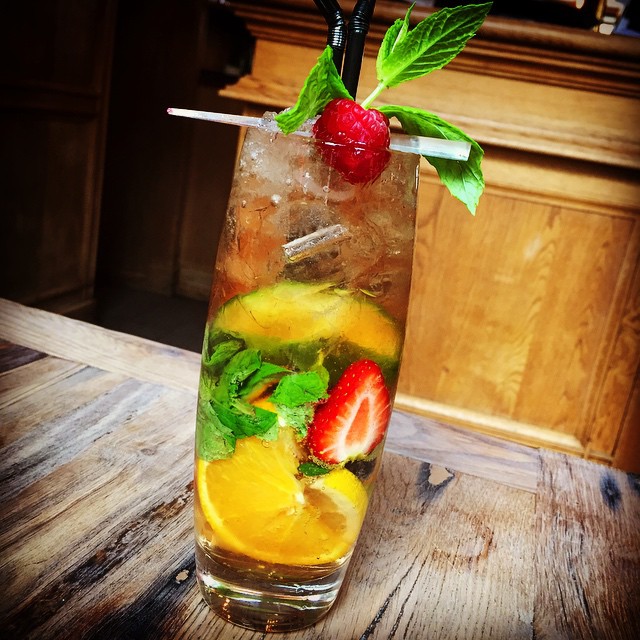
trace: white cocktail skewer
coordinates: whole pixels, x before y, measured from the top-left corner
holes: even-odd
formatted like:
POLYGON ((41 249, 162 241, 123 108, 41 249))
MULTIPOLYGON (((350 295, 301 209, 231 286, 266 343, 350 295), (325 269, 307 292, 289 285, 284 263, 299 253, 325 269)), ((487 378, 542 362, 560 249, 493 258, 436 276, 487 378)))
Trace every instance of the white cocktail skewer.
MULTIPOLYGON (((469 156, 471 146, 468 142, 447 140, 436 138, 393 133, 391 135, 390 149, 438 158, 466 161, 469 156)), ((175 108, 169 108, 166 112, 170 115, 246 127, 257 127, 269 131, 280 132, 275 121, 257 117, 175 108)), ((294 134, 309 137, 313 134, 308 130, 299 130, 294 134)))

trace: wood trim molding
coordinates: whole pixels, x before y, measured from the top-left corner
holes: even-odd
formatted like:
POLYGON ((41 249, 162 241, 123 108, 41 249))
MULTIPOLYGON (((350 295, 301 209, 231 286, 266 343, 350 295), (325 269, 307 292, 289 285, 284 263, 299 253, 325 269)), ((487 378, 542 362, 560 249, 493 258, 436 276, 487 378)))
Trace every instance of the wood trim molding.
MULTIPOLYGON (((447 68, 453 70, 481 73, 487 75, 616 95, 640 97, 640 40, 622 36, 607 36, 593 32, 490 16, 463 52, 447 68)), ((320 51, 326 40, 326 27, 314 4, 308 0, 268 0, 258 3, 248 0, 230 0, 229 6, 244 22, 255 38, 305 46, 320 51)), ((392 0, 378 0, 369 35, 366 55, 374 56, 387 27, 406 12, 406 5, 392 0)), ((433 9, 416 7, 411 15, 413 24, 427 16, 433 9)))
MULTIPOLYGON (((549 448, 567 453, 584 457, 586 453, 585 447, 575 436, 550 429, 546 429, 542 427, 462 408, 435 402, 419 397, 406 394, 397 393, 394 409, 426 416, 437 421, 469 428, 476 432, 496 437, 502 438, 528 446, 549 448)), ((603 463, 610 463, 611 459, 604 456, 598 456, 598 460, 603 463)))

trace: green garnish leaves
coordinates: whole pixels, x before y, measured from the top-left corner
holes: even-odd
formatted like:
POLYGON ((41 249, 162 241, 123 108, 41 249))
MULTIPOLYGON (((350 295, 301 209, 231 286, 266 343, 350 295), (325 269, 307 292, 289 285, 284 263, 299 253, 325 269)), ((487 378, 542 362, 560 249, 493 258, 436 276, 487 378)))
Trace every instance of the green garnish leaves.
POLYGON ((203 356, 203 364, 210 368, 217 368, 221 365, 225 364, 230 358, 243 348, 244 344, 243 341, 236 339, 228 339, 216 344, 208 356, 203 356))
POLYGON ((270 431, 277 422, 277 414, 263 409, 259 407, 253 407, 247 404, 220 402, 214 400, 211 404, 212 408, 218 419, 236 438, 247 437, 254 435, 262 436, 270 431))
POLYGON ((446 65, 458 55, 484 22, 493 3, 488 3, 441 9, 424 19, 413 29, 409 31, 409 19, 413 4, 408 10, 404 20, 398 20, 385 35, 376 63, 378 82, 385 87, 393 87, 403 82, 421 77, 446 65))
POLYGON ((255 436, 267 441, 277 439, 280 426, 285 425, 294 429, 301 439, 306 436, 308 426, 313 419, 316 403, 326 398, 329 379, 328 373, 324 367, 316 364, 311 370, 299 373, 273 363, 262 361, 261 353, 254 349, 246 349, 243 341, 223 335, 218 335, 215 343, 207 348, 207 357, 203 358, 203 368, 200 383, 196 437, 196 450, 199 457, 208 461, 227 458, 233 454, 237 439, 255 436), (259 398, 268 398, 272 410, 251 404, 259 398))
POLYGON ((302 439, 306 436, 308 427, 312 420, 314 415, 316 403, 327 398, 328 375, 325 368, 321 367, 319 371, 315 370, 299 373, 293 373, 281 379, 270 399, 276 405, 279 417, 282 423, 293 428, 302 439))
POLYGON ((245 349, 233 355, 223 370, 217 387, 214 392, 213 397, 217 400, 225 401, 228 397, 235 398, 240 394, 240 387, 253 373, 259 370, 261 364, 260 353, 254 349, 245 349))
POLYGON ((251 394, 257 390, 264 389, 277 382, 285 375, 291 373, 289 369, 267 362, 262 362, 257 370, 247 379, 242 391, 243 397, 251 394))
POLYGON ((274 380, 274 376, 282 375, 287 370, 261 361, 260 352, 254 349, 244 349, 244 342, 235 340, 224 340, 214 347, 210 357, 204 360, 203 374, 201 378, 198 407, 198 426, 196 432, 196 450, 199 457, 208 461, 230 457, 234 452, 236 439, 256 435, 265 440, 272 440, 278 437, 278 417, 276 413, 252 405, 243 398, 254 389, 274 380), (210 370, 219 368, 224 365, 219 376, 212 375, 210 370), (240 342, 241 350, 236 350, 231 344, 240 342), (222 361, 224 356, 228 356, 226 364, 222 361))
POLYGON ((471 213, 475 215, 477 206, 485 185, 481 167, 481 163, 484 153, 481 147, 472 139, 453 125, 433 114, 414 108, 392 105, 385 105, 378 109, 390 118, 394 117, 398 119, 407 134, 432 137, 450 140, 465 141, 472 145, 468 161, 459 161, 424 156, 427 160, 437 171, 441 181, 445 185, 452 195, 462 201, 467 207, 471 213))
MULTIPOLYGON (((484 22, 492 6, 492 2, 439 9, 410 29, 410 19, 414 4, 410 6, 403 18, 395 21, 383 38, 376 61, 376 72, 378 84, 371 94, 361 101, 361 107, 369 108, 384 90, 423 76, 444 67, 459 54, 484 22)), ((485 184, 480 165, 484 153, 479 145, 460 130, 433 114, 412 107, 385 106, 376 108, 390 117, 395 116, 401 123, 405 133, 451 140, 463 140, 472 143, 471 153, 468 162, 425 157, 436 170, 442 182, 454 196, 463 202, 474 215, 485 184)), ((310 73, 294 107, 277 115, 276 121, 283 132, 291 133, 299 128, 306 120, 319 114, 333 98, 351 98, 343 85, 333 62, 331 48, 327 47, 310 73)))
POLYGON ((333 56, 331 48, 327 46, 306 79, 295 106, 276 115, 275 119, 280 129, 286 134, 296 131, 304 122, 320 113, 329 102, 335 98, 343 98, 352 99, 345 87, 333 61, 333 56))
POLYGON ((386 62, 392 54, 395 48, 399 43, 403 42, 409 30, 409 21, 414 5, 413 3, 409 8, 404 18, 396 20, 392 26, 386 32, 381 44, 376 61, 376 66, 377 76, 379 81, 385 72, 384 67, 386 62))
POLYGON ((299 465, 298 470, 301 473, 306 476, 317 476, 324 475, 330 472, 331 469, 311 462, 304 462, 299 465))
POLYGON ((198 416, 195 440, 195 446, 198 457, 208 461, 229 458, 235 451, 236 436, 232 430, 228 428, 223 424, 214 410, 210 401, 199 401, 198 416))
POLYGON ((327 397, 327 381, 322 379, 320 375, 314 371, 299 373, 295 373, 282 378, 271 397, 271 402, 288 407, 297 407, 305 404, 318 402, 318 401, 327 397))

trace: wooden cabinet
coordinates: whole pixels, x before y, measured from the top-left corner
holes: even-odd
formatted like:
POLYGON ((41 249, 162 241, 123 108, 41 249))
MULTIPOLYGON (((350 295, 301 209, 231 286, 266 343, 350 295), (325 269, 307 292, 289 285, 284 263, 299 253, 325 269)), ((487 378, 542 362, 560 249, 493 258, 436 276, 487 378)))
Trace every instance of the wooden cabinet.
POLYGON ((221 81, 242 54, 244 33, 241 21, 223 7, 201 0, 138 0, 119 4, 118 33, 114 58, 98 275, 102 281, 165 294, 175 294, 202 299, 208 299, 216 244, 221 227, 230 187, 239 129, 167 116, 167 107, 184 107, 214 111, 231 111, 239 108, 235 102, 220 97, 217 90, 221 81))
POLYGON ((233 110, 238 105, 217 95, 220 75, 235 73, 224 68, 237 63, 245 48, 239 18, 205 0, 137 0, 133 2, 60 0, 10 4, 0 20, 0 201, 0 296, 63 313, 92 317, 95 280, 159 292, 208 298, 215 248, 230 186, 238 129, 171 118, 165 112, 170 105, 213 110, 233 110))
POLYGON ((0 295, 67 313, 84 314, 92 303, 98 232, 111 59, 116 6, 115 0, 89 0, 80 3, 61 0, 57 2, 11 3, 5 5, 0 25, 0 136, 2 147, 0 166, 0 205, 2 212, 2 231, 0 235, 0 295))
MULTIPOLYGON (((434 112, 464 129, 485 148, 486 189, 475 219, 439 185, 436 174, 425 161, 422 172, 412 300, 398 406, 520 442, 550 447, 640 472, 638 385, 640 344, 640 139, 637 124, 640 102, 640 42, 633 39, 490 18, 460 57, 443 70, 383 93, 381 101, 415 106, 434 112)), ((252 73, 224 91, 225 96, 243 101, 249 111, 277 110, 294 103, 303 80, 324 46, 324 25, 311 3, 301 1, 256 3, 234 0, 231 5, 257 39, 252 73)), ((400 3, 378 1, 358 95, 363 98, 375 85, 375 52, 385 28, 405 11, 400 3)), ((425 16, 426 10, 414 9, 415 20, 425 16)))

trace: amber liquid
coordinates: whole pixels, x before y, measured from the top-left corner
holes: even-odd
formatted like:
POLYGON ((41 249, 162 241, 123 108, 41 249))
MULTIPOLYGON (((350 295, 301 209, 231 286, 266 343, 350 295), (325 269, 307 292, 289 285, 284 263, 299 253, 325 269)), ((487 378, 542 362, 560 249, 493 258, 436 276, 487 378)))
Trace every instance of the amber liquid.
MULTIPOLYGON (((212 374, 206 368, 216 344, 230 336, 259 351, 265 361, 300 372, 321 361, 334 385, 350 362, 365 358, 375 360, 382 368, 391 396, 395 393, 409 294, 414 235, 418 157, 396 153, 379 179, 369 185, 350 185, 321 161, 312 140, 251 130, 247 134, 234 180, 225 227, 219 247, 204 345, 196 442, 206 434, 212 374)), ((350 462, 320 479, 303 476, 295 470, 309 458, 303 438, 288 447, 273 445, 279 452, 274 467, 281 470, 270 480, 268 454, 251 439, 237 447, 234 460, 196 460, 195 524, 197 577, 205 600, 218 615, 233 623, 262 631, 289 631, 313 624, 332 607, 345 575, 381 459, 383 443, 366 459, 350 462), (261 507, 287 497, 281 485, 290 482, 297 499, 288 507, 261 507), (261 513, 244 521, 236 505, 244 504, 261 513), (263 467, 253 480, 252 452, 258 453, 263 467), (316 539, 319 562, 310 561, 316 539), (270 499, 270 484, 277 487, 276 499, 270 499), (257 500, 255 492, 264 490, 264 496, 257 500)))

